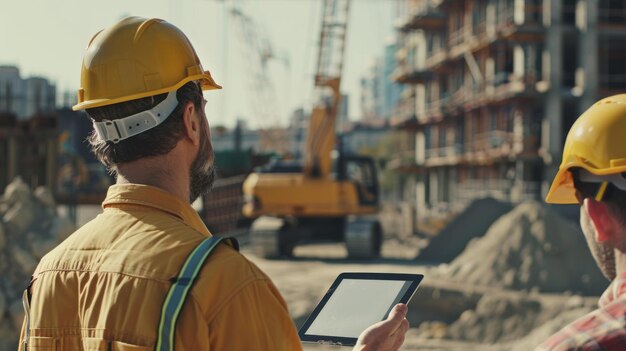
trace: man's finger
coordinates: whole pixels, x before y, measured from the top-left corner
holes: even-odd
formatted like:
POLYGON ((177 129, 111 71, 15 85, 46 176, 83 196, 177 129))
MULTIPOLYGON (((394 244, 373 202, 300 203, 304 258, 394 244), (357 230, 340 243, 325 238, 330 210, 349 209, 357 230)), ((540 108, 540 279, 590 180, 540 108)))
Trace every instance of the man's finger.
POLYGON ((403 344, 405 340, 405 335, 403 332, 402 334, 397 336, 392 347, 392 350, 399 350, 400 348, 403 344))
POLYGON ((408 331, 409 327, 409 323, 407 319, 404 319, 400 325, 394 333, 394 337, 395 339, 393 345, 392 350, 398 350, 403 343, 405 339, 406 332, 408 331))
POLYGON ((389 315, 384 324, 389 324, 389 327, 393 330, 397 329, 405 319, 408 309, 408 307, 404 304, 397 304, 392 310, 389 315))
POLYGON ((406 333, 409 328, 409 323, 407 319, 405 318, 404 318, 399 325, 395 328, 391 334, 393 335, 402 333, 402 334, 406 333))

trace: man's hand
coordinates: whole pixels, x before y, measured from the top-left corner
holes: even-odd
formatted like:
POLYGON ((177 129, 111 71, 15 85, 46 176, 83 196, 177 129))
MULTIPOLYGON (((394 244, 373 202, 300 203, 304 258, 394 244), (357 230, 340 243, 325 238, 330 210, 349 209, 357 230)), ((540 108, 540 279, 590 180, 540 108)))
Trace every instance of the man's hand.
POLYGON ((377 323, 367 328, 359 337, 353 351, 397 351, 404 342, 406 332, 409 328, 409 324, 406 318, 408 307, 404 304, 397 304, 392 310, 386 320, 377 323))

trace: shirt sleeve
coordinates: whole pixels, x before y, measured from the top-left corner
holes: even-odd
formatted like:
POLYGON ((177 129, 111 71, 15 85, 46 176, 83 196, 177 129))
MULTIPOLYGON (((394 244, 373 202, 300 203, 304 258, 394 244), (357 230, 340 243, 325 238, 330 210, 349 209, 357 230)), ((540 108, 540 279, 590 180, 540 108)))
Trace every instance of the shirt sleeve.
POLYGON ((286 304, 278 291, 271 281, 266 279, 258 279, 250 283, 236 293, 224 306, 210 323, 209 327, 211 350, 234 350, 284 351, 303 350, 294 324, 289 315, 286 304))

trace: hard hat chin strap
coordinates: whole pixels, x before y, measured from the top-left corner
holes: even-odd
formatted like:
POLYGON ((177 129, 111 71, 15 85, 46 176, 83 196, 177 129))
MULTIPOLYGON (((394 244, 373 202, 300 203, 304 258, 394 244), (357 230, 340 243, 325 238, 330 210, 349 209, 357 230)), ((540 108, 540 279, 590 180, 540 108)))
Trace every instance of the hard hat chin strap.
POLYGON ((93 122, 94 128, 99 139, 116 143, 120 141, 131 137, 146 131, 157 126, 166 120, 178 105, 178 101, 176 95, 176 91, 170 91, 164 100, 152 109, 141 112, 124 118, 113 120, 103 120, 100 122, 93 122))

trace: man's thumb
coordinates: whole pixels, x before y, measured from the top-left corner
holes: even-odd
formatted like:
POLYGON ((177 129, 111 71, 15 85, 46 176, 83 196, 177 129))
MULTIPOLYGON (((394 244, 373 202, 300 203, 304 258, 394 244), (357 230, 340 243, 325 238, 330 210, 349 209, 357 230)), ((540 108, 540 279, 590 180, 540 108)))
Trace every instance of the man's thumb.
POLYGON ((390 322, 395 325, 397 324, 398 325, 403 321, 406 316, 408 309, 407 305, 403 304, 398 304, 394 306, 394 307, 391 311, 386 321, 390 322))

